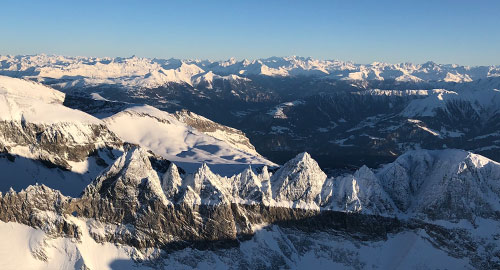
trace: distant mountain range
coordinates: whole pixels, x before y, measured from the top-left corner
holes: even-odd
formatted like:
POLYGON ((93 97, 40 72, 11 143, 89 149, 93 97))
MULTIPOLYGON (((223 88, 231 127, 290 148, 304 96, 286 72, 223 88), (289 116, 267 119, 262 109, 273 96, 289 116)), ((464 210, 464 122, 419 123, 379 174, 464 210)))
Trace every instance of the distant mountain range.
POLYGON ((71 83, 61 84, 62 87, 76 86, 75 84, 95 85, 112 83, 128 87, 146 87, 150 88, 162 86, 169 83, 184 83, 193 86, 201 83, 212 84, 214 79, 239 80, 245 80, 244 77, 259 75, 279 77, 298 76, 312 76, 330 79, 349 80, 392 80, 398 82, 452 82, 461 83, 481 79, 500 76, 500 66, 483 66, 473 67, 450 64, 445 65, 428 62, 421 64, 404 63, 396 64, 380 63, 376 62, 366 65, 334 60, 320 60, 295 56, 289 57, 274 57, 263 59, 238 61, 232 58, 226 61, 165 59, 154 59, 133 57, 127 58, 66 57, 62 56, 33 55, 31 56, 0 56, 0 74, 12 76, 35 76, 41 78, 65 80, 71 80, 71 83))

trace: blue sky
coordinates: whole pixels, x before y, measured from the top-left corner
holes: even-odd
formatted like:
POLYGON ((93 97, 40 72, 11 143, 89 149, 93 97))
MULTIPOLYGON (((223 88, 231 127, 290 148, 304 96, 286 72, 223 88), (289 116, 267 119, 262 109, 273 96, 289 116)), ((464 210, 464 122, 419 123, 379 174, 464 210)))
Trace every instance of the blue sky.
POLYGON ((370 63, 374 61, 422 63, 429 60, 441 63, 456 63, 470 65, 500 65, 500 1, 437 1, 364 1, 360 0, 342 1, 270 1, 193 1, 131 1, 127 0, 107 1, 43 1, 1 0, 0 5, 1 15, 0 40, 0 54, 31 54, 38 53, 92 56, 132 56, 167 58, 197 58, 218 60, 233 57, 238 59, 296 55, 325 59, 350 60, 359 63, 370 63))

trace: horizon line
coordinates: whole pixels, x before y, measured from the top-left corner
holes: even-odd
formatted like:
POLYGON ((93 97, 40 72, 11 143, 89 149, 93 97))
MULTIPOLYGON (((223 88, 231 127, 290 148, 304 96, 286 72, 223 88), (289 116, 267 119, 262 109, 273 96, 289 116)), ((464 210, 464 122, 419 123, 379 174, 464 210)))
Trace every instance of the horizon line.
POLYGON ((0 54, 0 57, 4 56, 11 57, 19 57, 42 56, 55 57, 78 58, 101 59, 109 58, 112 59, 131 59, 135 58, 140 59, 176 60, 185 61, 207 61, 215 63, 216 62, 226 62, 234 59, 237 62, 249 61, 268 60, 272 58, 280 58, 284 59, 289 58, 298 58, 322 61, 336 61, 358 65, 390 64, 391 65, 405 64, 422 65, 430 63, 446 66, 450 65, 451 66, 455 65, 465 67, 499 67, 500 64, 488 65, 467 65, 455 63, 439 63, 432 60, 429 60, 422 63, 418 63, 409 61, 397 62, 375 61, 368 63, 357 63, 351 60, 345 60, 330 58, 317 58, 310 56, 291 55, 285 56, 274 56, 255 58, 245 58, 231 57, 224 59, 196 58, 187 58, 165 57, 156 57, 138 56, 134 54, 130 56, 99 56, 77 55, 70 55, 46 53, 33 53, 31 54, 0 54))

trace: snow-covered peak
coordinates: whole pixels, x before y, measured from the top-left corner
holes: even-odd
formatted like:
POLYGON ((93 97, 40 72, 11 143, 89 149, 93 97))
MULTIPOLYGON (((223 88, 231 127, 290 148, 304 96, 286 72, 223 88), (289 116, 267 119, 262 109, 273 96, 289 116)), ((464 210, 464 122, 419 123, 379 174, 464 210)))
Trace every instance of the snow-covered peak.
POLYGON ((206 162, 201 164, 201 165, 195 174, 202 175, 209 175, 211 177, 215 175, 210 169, 206 162))
POLYGON ((467 82, 471 82, 472 80, 469 75, 465 74, 460 74, 457 72, 453 72, 455 73, 448 72, 443 80, 446 82, 453 82, 460 83, 467 82))
POLYGON ((392 164, 397 164, 412 172, 412 174, 417 174, 422 173, 431 174, 432 172, 425 170, 433 167, 431 165, 438 165, 442 168, 447 168, 448 170, 442 172, 446 174, 458 174, 468 170, 479 170, 490 165, 500 165, 500 164, 485 157, 467 151, 455 149, 447 149, 443 150, 417 150, 409 151, 399 157, 392 164), (439 164, 434 163, 439 161, 439 164))
MULTIPOLYGON (((231 190, 230 185, 226 178, 224 178, 212 172, 206 163, 203 163, 201 167, 192 175, 188 175, 186 181, 187 185, 200 199, 200 203, 204 205, 211 205, 228 204, 231 199, 231 190)), ((184 199, 184 203, 197 203, 193 201, 189 202, 184 199)), ((188 192, 189 190, 185 191, 188 192)))
POLYGON ((327 200, 323 203, 325 203, 334 209, 350 212, 359 212, 367 214, 388 215, 386 214, 394 215, 398 211, 372 171, 367 166, 363 166, 352 175, 341 176, 332 180, 331 197, 324 198, 325 191, 323 191, 323 200, 327 200))
POLYGON ((95 196, 98 194, 111 200, 116 200, 133 201, 138 199, 140 193, 145 192, 146 199, 160 199, 164 205, 169 203, 162 189, 161 183, 157 172, 153 168, 150 161, 151 154, 138 146, 126 152, 104 171, 86 190, 86 196, 95 196))
POLYGON ((125 184, 130 183, 134 185, 138 185, 141 184, 143 178, 147 178, 150 177, 155 178, 159 181, 158 176, 152 173, 153 169, 149 160, 150 155, 146 150, 137 147, 130 150, 125 153, 114 162, 105 173, 107 175, 112 174, 116 174, 121 177, 123 177, 123 181, 125 184))
POLYGON ((166 195, 168 199, 173 200, 171 199, 175 197, 175 195, 179 193, 182 185, 182 180, 177 166, 172 162, 162 178, 162 188, 166 195))
POLYGON ((200 75, 193 78, 192 81, 193 85, 196 86, 202 85, 209 89, 212 89, 213 87, 213 83, 214 79, 218 79, 222 77, 220 76, 215 74, 211 71, 208 72, 204 74, 200 74, 200 75))
MULTIPOLYGON (((411 101, 401 113, 402 116, 410 118, 413 117, 434 117, 439 110, 449 113, 448 109, 448 105, 455 103, 459 103, 464 102, 469 103, 472 107, 462 108, 472 110, 472 113, 478 113, 482 111, 487 111, 496 112, 500 106, 500 91, 493 89, 483 89, 479 90, 473 89, 469 89, 458 92, 459 91, 451 91, 443 89, 435 89, 431 90, 420 90, 418 94, 421 96, 411 101)), ((463 113, 471 113, 471 111, 467 112, 463 113)))
POLYGON ((250 166, 242 172, 230 178, 233 188, 233 198, 239 198, 245 203, 260 203, 269 201, 269 194, 266 190, 262 190, 262 183, 263 179, 256 175, 250 166))
POLYGON ((356 178, 371 179, 375 179, 375 175, 371 169, 370 169, 365 165, 362 166, 362 167, 355 171, 354 176, 356 178))
POLYGON ((310 154, 306 152, 304 152, 297 154, 294 158, 287 162, 287 164, 293 164, 297 166, 312 167, 314 168, 319 167, 315 160, 313 160, 310 154))
POLYGON ((273 200, 279 201, 299 202, 312 203, 317 200, 324 182, 326 178, 326 174, 322 171, 316 161, 312 159, 308 153, 304 152, 299 154, 293 159, 284 164, 271 178, 273 200))
POLYGON ((199 74, 193 76, 191 80, 193 86, 202 86, 207 88, 208 89, 212 89, 215 80, 226 80, 232 82, 250 81, 250 79, 238 76, 239 75, 231 74, 223 76, 215 74, 213 71, 209 71, 205 73, 197 73, 199 74))
POLYGON ((400 210, 407 212, 423 213, 433 219, 471 219, 475 216, 490 217, 499 209, 500 190, 499 186, 500 174, 500 164, 469 152, 459 150, 449 149, 447 150, 417 150, 408 152, 400 157, 394 162, 383 167, 377 174, 386 191, 392 198, 400 210))
POLYGON ((270 175, 271 175, 268 170, 268 166, 263 166, 262 169, 260 176, 260 177, 263 181, 268 180, 270 180, 270 175))

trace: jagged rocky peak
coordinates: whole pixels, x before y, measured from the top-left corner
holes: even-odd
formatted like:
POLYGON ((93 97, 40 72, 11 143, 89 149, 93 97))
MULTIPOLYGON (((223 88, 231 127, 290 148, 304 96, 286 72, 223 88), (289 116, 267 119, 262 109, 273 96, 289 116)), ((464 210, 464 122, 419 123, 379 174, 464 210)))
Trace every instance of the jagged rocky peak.
POLYGON ((16 192, 12 189, 4 194, 0 193, 0 199, 2 202, 0 205, 6 206, 8 202, 10 208, 14 208, 17 203, 20 208, 22 206, 26 210, 33 208, 35 208, 39 211, 48 211, 57 212, 61 209, 64 204, 68 202, 70 198, 63 195, 60 191, 52 189, 44 185, 34 184, 36 185, 31 185, 24 189, 18 192, 16 192))
POLYGON ((27 225, 34 228, 40 229, 53 237, 69 237, 78 239, 81 233, 75 224, 66 220, 61 216, 72 199, 63 195, 60 191, 52 189, 44 185, 35 184, 28 187, 18 192, 16 192, 12 189, 4 194, 0 193, 0 220, 4 222, 15 222, 27 225))
POLYGON ((332 210, 333 209, 348 212, 361 212, 367 214, 394 214, 398 211, 384 190, 375 174, 367 166, 363 166, 352 175, 341 176, 333 179, 331 184, 325 184, 324 189, 330 189, 332 192, 322 192, 327 194, 331 194, 331 197, 324 198, 332 210))
POLYGON ((401 156, 394 162, 383 167, 377 174, 382 184, 399 209, 405 212, 412 212, 424 214, 433 219, 440 219, 453 220, 464 219, 473 220, 476 216, 488 218, 500 218, 498 203, 500 199, 499 185, 500 179, 500 164, 481 156, 460 150, 449 149, 447 150, 421 150, 411 151, 401 156))
POLYGON ((272 174, 273 173, 270 173, 267 165, 264 165, 261 170, 260 174, 259 175, 263 182, 264 181, 269 181, 272 174))
POLYGON ((320 168, 318 164, 308 153, 304 152, 304 153, 299 154, 293 159, 284 164, 271 178, 273 199, 277 201, 303 202, 308 203, 318 202, 322 187, 327 177, 325 173, 320 168))
POLYGON ((172 162, 165 173, 162 178, 162 187, 165 194, 169 199, 174 198, 181 191, 182 183, 182 179, 180 175, 178 167, 172 162))
MULTIPOLYGON (((230 178, 229 180, 232 184, 233 189, 232 193, 234 198, 239 198, 245 203, 261 203, 265 201, 268 202, 270 198, 270 192, 266 192, 263 188, 262 182, 263 180, 262 175, 258 175, 254 173, 253 169, 249 166, 242 172, 230 178)), ((267 167, 264 171, 267 172, 267 167)), ((264 186, 267 188, 269 185, 264 186)))
POLYGON ((134 147, 126 152, 101 174, 92 184, 88 186, 85 192, 87 197, 95 198, 97 196, 114 200, 119 200, 134 201, 138 199, 143 199, 147 200, 154 199, 160 199, 164 204, 169 204, 163 191, 158 173, 152 166, 150 161, 151 153, 139 147, 134 147))
POLYGON ((193 174, 186 176, 186 191, 182 201, 186 204, 196 204, 211 205, 213 206, 223 204, 229 204, 231 197, 231 185, 227 178, 218 175, 212 172, 206 163, 203 163, 201 167, 193 174))

